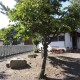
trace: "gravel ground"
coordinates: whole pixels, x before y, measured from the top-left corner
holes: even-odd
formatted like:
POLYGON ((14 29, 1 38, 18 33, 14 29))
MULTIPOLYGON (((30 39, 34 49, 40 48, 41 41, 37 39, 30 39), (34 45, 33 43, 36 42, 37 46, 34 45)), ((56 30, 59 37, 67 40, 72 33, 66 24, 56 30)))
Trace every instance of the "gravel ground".
MULTIPOLYGON (((42 59, 41 60, 41 55, 39 52, 38 55, 36 58, 28 58, 29 53, 30 54, 33 54, 33 52, 29 52, 27 53, 22 54, 18 55, 15 55, 15 56, 2 59, 0 59, 0 80, 37 80, 36 76, 37 77, 39 75, 41 67, 42 59), (27 62, 27 63, 29 66, 24 69, 15 69, 7 68, 6 65, 7 62, 11 60, 10 59, 14 58, 12 57, 19 57, 24 58, 27 62)), ((79 78, 80 74, 80 54, 70 53, 66 53, 64 54, 49 54, 49 56, 47 60, 46 71, 45 70, 46 76, 49 78, 46 80, 80 80, 80 76, 79 78)))

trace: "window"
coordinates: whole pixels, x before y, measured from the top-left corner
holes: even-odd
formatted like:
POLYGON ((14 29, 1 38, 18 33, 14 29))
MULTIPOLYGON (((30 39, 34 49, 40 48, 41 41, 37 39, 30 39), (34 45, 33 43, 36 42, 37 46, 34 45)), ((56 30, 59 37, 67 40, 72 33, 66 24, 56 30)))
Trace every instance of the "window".
POLYGON ((53 36, 55 37, 51 37, 51 41, 58 41, 58 40, 57 36, 53 36))
POLYGON ((64 41, 64 36, 58 36, 59 41, 64 41))
POLYGON ((60 35, 62 36, 57 36, 51 37, 51 41, 64 41, 64 39, 65 41, 64 36, 60 35))

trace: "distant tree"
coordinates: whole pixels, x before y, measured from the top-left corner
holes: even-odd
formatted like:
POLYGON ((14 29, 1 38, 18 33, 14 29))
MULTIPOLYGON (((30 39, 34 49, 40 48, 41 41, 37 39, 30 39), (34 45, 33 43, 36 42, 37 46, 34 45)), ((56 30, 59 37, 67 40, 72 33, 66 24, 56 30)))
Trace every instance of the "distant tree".
POLYGON ((37 35, 33 37, 32 41, 35 46, 36 44, 36 47, 35 52, 39 52, 37 48, 37 47, 39 43, 40 41, 41 43, 42 37, 41 36, 37 34, 37 35))
POLYGON ((35 38, 32 40, 33 44, 37 45, 36 46, 36 50, 37 48, 38 43, 39 45, 40 40, 37 39, 39 38, 35 38))
POLYGON ((11 25, 7 28, 2 28, 0 31, 0 38, 4 40, 4 44, 9 45, 11 43, 13 45, 17 45, 17 43, 18 41, 23 42, 28 39, 30 38, 27 36, 26 36, 24 27, 23 27, 18 24, 18 25, 13 26, 15 25, 11 25))
POLYGON ((18 44, 16 43, 17 41, 15 37, 14 39, 14 35, 16 34, 15 28, 14 30, 14 27, 10 27, 8 28, 4 28, 0 30, 0 38, 4 40, 4 44, 9 45, 10 43, 14 44, 18 44))
POLYGON ((2 28, 1 30, 0 28, 0 38, 3 39, 4 39, 5 34, 6 32, 6 28, 2 28))
POLYGON ((80 2, 79 4, 80 1, 78 0, 71 0, 71 5, 67 8, 67 12, 64 17, 63 21, 68 25, 66 26, 70 26, 72 32, 75 30, 80 29, 80 2))
POLYGON ((5 29, 7 28, 4 28, 0 29, 0 39, 2 39, 4 44, 9 44, 8 40, 5 40, 5 35, 7 30, 5 29))
POLYGON ((15 28, 15 29, 17 32, 14 37, 18 40, 22 41, 20 42, 24 42, 24 41, 29 39, 29 36, 27 35, 29 35, 27 31, 26 30, 26 29, 23 25, 17 24, 15 28))

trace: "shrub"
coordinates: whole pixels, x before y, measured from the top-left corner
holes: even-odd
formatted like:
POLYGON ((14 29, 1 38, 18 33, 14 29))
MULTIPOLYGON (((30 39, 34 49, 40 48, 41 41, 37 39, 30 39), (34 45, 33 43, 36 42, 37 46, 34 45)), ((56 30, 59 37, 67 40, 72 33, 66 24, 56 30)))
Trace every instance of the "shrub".
POLYGON ((35 53, 39 53, 39 50, 37 49, 34 50, 35 53))

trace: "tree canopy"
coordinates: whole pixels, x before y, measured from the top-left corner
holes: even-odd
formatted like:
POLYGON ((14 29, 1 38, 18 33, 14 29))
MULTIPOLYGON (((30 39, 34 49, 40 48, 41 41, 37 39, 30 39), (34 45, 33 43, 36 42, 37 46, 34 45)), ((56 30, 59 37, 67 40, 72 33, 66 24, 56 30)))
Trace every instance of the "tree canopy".
POLYGON ((29 38, 26 34, 24 27, 20 26, 21 25, 17 25, 13 26, 15 25, 11 25, 9 26, 7 27, 9 28, 2 28, 0 31, 0 38, 4 40, 4 44, 7 45, 9 45, 11 43, 13 45, 17 45, 18 40, 19 41, 22 42, 28 39, 29 38))
POLYGON ((13 29, 15 28, 10 26, 9 28, 2 28, 0 31, 0 38, 4 40, 4 44, 6 45, 10 45, 8 44, 15 42, 13 41, 17 39, 15 38, 14 37, 16 33, 15 29, 13 29))
POLYGON ((80 6, 78 2, 80 1, 78 0, 74 1, 76 0, 71 0, 71 4, 67 9, 67 13, 64 18, 65 23, 69 26, 70 26, 71 30, 73 31, 79 28, 80 28, 80 6))
MULTIPOLYGON (((9 18, 13 21, 17 21, 19 23, 23 24, 25 27, 27 32, 31 33, 31 35, 38 33, 42 36, 49 36, 51 34, 57 35, 56 34, 61 32, 63 31, 61 31, 64 26, 68 26, 65 24, 64 25, 63 16, 65 11, 62 11, 61 8, 62 5, 61 4, 62 1, 68 1, 66 0, 23 0, 19 2, 18 3, 15 8, 9 11, 8 14, 9 18)), ((65 27, 69 30, 71 30, 67 27, 65 27)))

